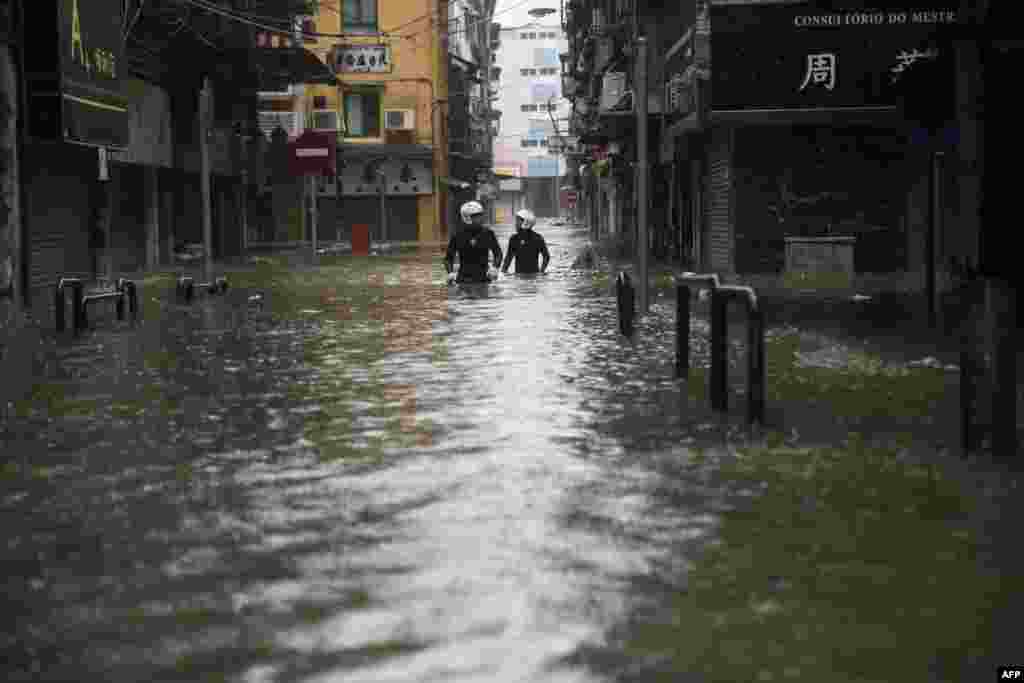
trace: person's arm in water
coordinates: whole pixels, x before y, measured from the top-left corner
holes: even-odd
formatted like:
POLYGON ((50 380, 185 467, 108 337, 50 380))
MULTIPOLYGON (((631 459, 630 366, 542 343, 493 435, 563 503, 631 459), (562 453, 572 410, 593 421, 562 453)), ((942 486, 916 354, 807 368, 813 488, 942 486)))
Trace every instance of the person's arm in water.
POLYGON ((495 269, 500 269, 502 262, 502 252, 500 245, 494 232, 491 229, 490 233, 491 239, 491 250, 494 257, 494 265, 495 269))
POLYGON ((452 274, 456 251, 456 235, 452 235, 449 241, 446 252, 445 261, 445 267, 448 274, 452 274))
POLYGON ((540 241, 540 249, 542 256, 541 274, 545 272, 548 266, 550 259, 550 255, 545 241, 543 237, 538 234, 540 241))
POLYGON ((514 253, 514 243, 515 237, 514 235, 509 238, 508 246, 501 269, 503 273, 507 273, 512 261, 514 253))

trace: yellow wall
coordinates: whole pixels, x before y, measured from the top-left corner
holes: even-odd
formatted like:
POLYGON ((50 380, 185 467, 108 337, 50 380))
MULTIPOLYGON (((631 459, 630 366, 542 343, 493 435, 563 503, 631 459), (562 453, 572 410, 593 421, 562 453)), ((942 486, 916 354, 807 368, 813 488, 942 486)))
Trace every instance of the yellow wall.
MULTIPOLYGON (((447 54, 439 40, 438 24, 443 28, 447 27, 447 0, 378 0, 378 28, 384 35, 349 35, 342 38, 319 38, 317 43, 310 43, 305 46, 325 61, 330 60, 332 48, 338 43, 359 44, 387 44, 390 48, 392 71, 387 73, 339 75, 343 83, 383 85, 382 110, 386 108, 415 109, 416 143, 426 145, 437 145, 434 164, 434 196, 420 198, 420 239, 443 239, 439 225, 441 205, 439 194, 447 191, 438 181, 448 173, 446 126, 439 125, 438 140, 433 138, 433 124, 442 120, 446 110, 439 106, 435 112, 432 100, 447 99, 447 54)), ((317 33, 344 34, 342 23, 342 0, 320 0, 320 9, 315 21, 317 33)), ((312 97, 325 96, 329 106, 340 111, 340 88, 329 86, 310 86, 306 88, 306 106, 312 109, 312 97)), ((354 143, 383 142, 381 138, 350 139, 354 143)))

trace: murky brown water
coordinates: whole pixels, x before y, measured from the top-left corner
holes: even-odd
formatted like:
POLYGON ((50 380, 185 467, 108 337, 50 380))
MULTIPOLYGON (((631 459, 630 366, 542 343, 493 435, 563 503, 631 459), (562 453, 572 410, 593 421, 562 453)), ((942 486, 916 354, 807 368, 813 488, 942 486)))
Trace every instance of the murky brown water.
MULTIPOLYGON (((642 330, 671 330, 672 306, 656 300, 634 343, 618 337, 609 283, 568 267, 586 236, 580 228, 540 226, 553 251, 548 275, 504 278, 490 288, 444 288, 440 261, 412 257, 377 276, 351 275, 295 301, 267 300, 266 310, 247 309, 248 289, 183 309, 165 301, 139 330, 99 328, 74 342, 64 341, 45 366, 50 402, 33 415, 9 418, 2 434, 6 465, 0 519, 6 528, 4 633, 8 680, 471 681, 595 681, 627 676, 633 658, 608 636, 686 592, 688 566, 724 511, 756 492, 718 487, 704 468, 685 470, 684 438, 718 427, 680 393, 673 377, 673 335, 642 330)), ((498 234, 504 248, 510 229, 503 225, 498 234)))

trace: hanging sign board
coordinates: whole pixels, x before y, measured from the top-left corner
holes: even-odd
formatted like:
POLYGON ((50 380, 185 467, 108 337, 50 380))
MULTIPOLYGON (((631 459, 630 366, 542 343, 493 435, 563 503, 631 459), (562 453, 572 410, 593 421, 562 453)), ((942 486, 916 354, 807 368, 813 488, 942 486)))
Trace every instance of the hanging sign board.
POLYGON ((293 176, 306 175, 334 175, 337 143, 337 135, 332 132, 306 130, 293 142, 288 143, 290 167, 293 176))
POLYGON ((59 61, 59 92, 44 93, 29 86, 29 95, 34 109, 48 110, 52 133, 66 141, 95 146, 123 149, 129 145, 129 120, 128 99, 124 91, 122 80, 124 68, 121 36, 123 0, 37 0, 25 4, 37 6, 33 11, 26 13, 26 31, 34 42, 54 33, 46 24, 56 19, 59 61))
POLYGON ((849 9, 825 11, 806 4, 762 5, 712 5, 711 10, 711 108, 716 111, 808 109, 830 109, 895 106, 899 102, 895 83, 903 71, 914 68, 917 63, 937 57, 937 49, 926 47, 936 31, 957 21, 955 3, 943 8, 892 7, 871 11, 849 9))
POLYGON ((391 73, 391 59, 389 47, 385 45, 338 45, 335 49, 335 70, 340 73, 391 73))

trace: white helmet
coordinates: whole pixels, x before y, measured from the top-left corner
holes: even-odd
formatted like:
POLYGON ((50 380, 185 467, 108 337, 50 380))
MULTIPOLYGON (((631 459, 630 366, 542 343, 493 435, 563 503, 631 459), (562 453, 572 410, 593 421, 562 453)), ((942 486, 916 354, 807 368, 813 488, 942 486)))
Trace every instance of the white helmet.
POLYGON ((532 211, 525 209, 521 209, 516 213, 516 217, 522 220, 522 229, 532 229, 536 222, 536 218, 532 211))
POLYGON ((483 206, 477 201, 468 201, 461 206, 460 213, 463 221, 467 223, 471 223, 472 216, 483 214, 484 212, 483 206))

